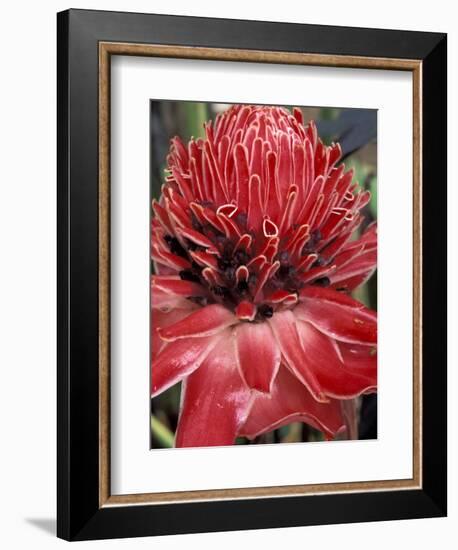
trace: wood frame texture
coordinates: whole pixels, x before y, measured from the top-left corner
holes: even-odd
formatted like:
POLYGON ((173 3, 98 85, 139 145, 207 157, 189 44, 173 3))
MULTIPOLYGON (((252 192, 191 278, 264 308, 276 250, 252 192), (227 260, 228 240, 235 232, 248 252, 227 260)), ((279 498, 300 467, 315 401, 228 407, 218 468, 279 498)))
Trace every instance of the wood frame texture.
POLYGON ((110 277, 110 228, 109 224, 110 194, 110 75, 111 57, 115 55, 234 61, 341 67, 360 67, 378 69, 409 71, 413 73, 413 115, 414 215, 414 257, 418 259, 420 252, 421 202, 419 198, 421 186, 420 158, 421 146, 419 138, 421 126, 421 61, 380 58, 364 58, 352 56, 324 56, 313 54, 282 53, 267 51, 174 46, 149 44, 132 44, 108 42, 99 42, 99 331, 100 337, 99 374, 100 408, 100 506, 128 504, 171 502, 292 495, 382 490, 421 488, 421 357, 420 353, 421 337, 421 266, 418 261, 414 264, 413 283, 414 302, 413 323, 414 329, 413 342, 414 407, 413 452, 413 479, 396 479, 384 481, 298 485, 276 487, 244 488, 216 490, 116 495, 110 495, 110 430, 109 407, 110 359, 109 355, 110 311, 109 285, 110 277))
POLYGON ((77 10, 72 10, 58 14, 58 151, 59 236, 58 463, 58 535, 67 539, 82 539, 354 521, 439 516, 446 510, 445 333, 445 152, 446 36, 437 34, 191 18, 77 10), (364 68, 411 71, 413 75, 414 217, 414 442, 413 479, 368 482, 128 495, 110 495, 109 408, 109 271, 110 217, 109 213, 110 65, 111 55, 127 55, 364 68), (90 449, 78 447, 90 438, 90 449), (424 201, 428 199, 428 211, 421 212, 424 201), (90 405, 83 413, 80 407, 82 401, 90 405), (432 296, 429 285, 441 289, 432 296), (434 261, 435 270, 423 269, 434 261), (251 42, 242 31, 250 29, 251 42), (86 69, 86 82, 74 80, 84 75, 86 69), (437 208, 432 216, 429 210, 432 203, 437 208), (437 182, 437 165, 442 179, 437 182), (84 306, 74 300, 86 299, 84 306))

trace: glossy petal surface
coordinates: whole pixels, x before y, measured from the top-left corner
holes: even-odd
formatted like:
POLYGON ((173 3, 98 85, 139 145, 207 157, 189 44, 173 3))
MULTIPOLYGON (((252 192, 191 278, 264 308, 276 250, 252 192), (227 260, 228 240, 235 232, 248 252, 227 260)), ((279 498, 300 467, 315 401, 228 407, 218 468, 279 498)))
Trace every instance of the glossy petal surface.
POLYGON ((195 311, 185 318, 173 325, 158 330, 160 337, 167 341, 172 341, 182 338, 210 336, 217 333, 229 326, 237 323, 237 318, 227 309, 217 304, 213 304, 195 311))
POLYGON ((350 368, 343 362, 333 341, 308 322, 298 322, 297 327, 302 347, 304 351, 303 358, 306 367, 312 371, 324 393, 328 396, 340 399, 349 399, 374 389, 377 383, 376 376, 371 372, 350 368))
POLYGON ((340 404, 337 400, 332 400, 328 403, 318 403, 304 386, 288 369, 282 365, 274 382, 271 394, 257 394, 254 400, 248 417, 241 431, 242 435, 253 438, 263 433, 271 431, 286 424, 297 421, 305 422, 322 431, 331 439, 344 425, 340 404))
POLYGON ((179 340, 168 345, 162 350, 152 362, 151 377, 151 392, 152 396, 161 393, 190 374, 199 367, 204 360, 218 342, 220 337, 210 336, 212 337, 192 338, 179 340))
POLYGON ((302 320, 310 323, 329 336, 343 342, 360 344, 375 345, 377 341, 377 322, 376 315, 358 302, 333 290, 316 287, 311 290, 305 288, 301 293, 301 303, 295 310, 295 315, 302 320))
POLYGON ((183 386, 182 404, 180 414, 175 443, 177 447, 186 447, 228 445, 232 445, 248 413, 251 394, 244 383, 236 366, 233 343, 230 334, 225 334, 218 346, 217 353, 213 353, 208 356, 199 369, 189 376, 183 386))
POLYGON ((280 349, 282 353, 282 357, 288 367, 293 373, 307 388, 317 401, 325 402, 327 399, 321 386, 314 372, 311 367, 311 361, 307 360, 296 325, 296 319, 291 311, 285 311, 280 313, 275 314, 270 321, 270 324, 280 349))
POLYGON ((280 351, 275 339, 269 326, 267 323, 241 323, 234 329, 236 352, 236 359, 243 377, 249 387, 264 392, 269 392, 274 378, 280 365, 280 351))

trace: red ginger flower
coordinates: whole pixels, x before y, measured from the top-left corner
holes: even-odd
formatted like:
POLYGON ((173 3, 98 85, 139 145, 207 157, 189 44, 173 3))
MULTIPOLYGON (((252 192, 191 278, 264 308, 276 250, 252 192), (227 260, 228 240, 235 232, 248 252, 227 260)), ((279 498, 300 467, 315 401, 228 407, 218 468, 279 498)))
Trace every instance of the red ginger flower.
POLYGON ((176 446, 231 445, 239 434, 251 438, 294 421, 303 421, 324 432, 329 439, 344 427, 349 401, 362 394, 376 390, 377 315, 347 294, 368 279, 375 269, 377 245, 375 225, 370 226, 359 240, 351 239, 362 220, 361 210, 369 201, 370 193, 360 190, 343 164, 336 165, 342 153, 338 143, 326 147, 318 137, 313 121, 304 127, 301 111, 295 108, 292 115, 284 108, 234 105, 205 126, 206 139, 191 140, 186 147, 178 137, 172 139, 168 163, 168 172, 159 202, 153 201, 152 254, 156 274, 152 276, 152 396, 183 380, 180 415, 176 435, 176 446))

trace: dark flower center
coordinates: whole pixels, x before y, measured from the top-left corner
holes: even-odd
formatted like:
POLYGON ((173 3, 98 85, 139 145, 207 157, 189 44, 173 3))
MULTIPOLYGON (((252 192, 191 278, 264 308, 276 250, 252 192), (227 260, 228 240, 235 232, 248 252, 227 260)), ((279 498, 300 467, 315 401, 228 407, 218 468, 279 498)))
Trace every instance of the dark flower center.
MULTIPOLYGON (((210 280, 205 271, 207 266, 202 262, 198 263, 192 253, 197 252, 208 254, 206 247, 197 244, 189 239, 178 240, 176 236, 165 234, 164 239, 171 253, 189 261, 191 267, 180 270, 179 275, 182 280, 198 283, 205 288, 209 296, 189 298, 196 303, 221 303, 233 311, 243 301, 254 302, 260 278, 264 276, 258 264, 261 246, 256 240, 256 235, 247 231, 247 214, 239 213, 236 217, 237 224, 243 234, 250 235, 252 241, 249 248, 238 248, 235 239, 229 238, 210 224, 203 225, 190 213, 193 228, 213 243, 218 252, 212 256, 215 265, 211 272, 216 273, 216 280, 210 280), (245 268, 241 277, 241 266, 245 268)), ((271 263, 279 262, 278 270, 263 283, 264 295, 269 295, 276 291, 282 290, 294 296, 306 285, 329 286, 330 278, 320 275, 304 284, 302 276, 307 270, 327 265, 330 261, 324 259, 326 249, 320 250, 322 243, 322 235, 318 228, 311 232, 309 239, 300 252, 299 259, 293 259, 289 251, 285 249, 288 243, 288 238, 280 238, 276 254, 269 259, 271 263), (318 255, 313 263, 304 270, 297 266, 305 257, 312 254, 318 255)), ((271 317, 278 306, 272 303, 260 303, 257 307, 257 319, 262 320, 271 317)), ((212 204, 206 203, 206 207, 216 211, 212 204)))

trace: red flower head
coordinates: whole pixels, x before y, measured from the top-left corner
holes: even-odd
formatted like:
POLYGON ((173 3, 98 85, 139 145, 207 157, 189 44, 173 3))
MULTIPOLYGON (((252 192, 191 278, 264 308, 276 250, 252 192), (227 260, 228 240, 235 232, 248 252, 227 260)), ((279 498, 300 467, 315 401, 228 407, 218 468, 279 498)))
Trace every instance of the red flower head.
POLYGON ((343 164, 337 164, 342 153, 338 143, 326 147, 318 137, 314 122, 304 126, 300 109, 291 113, 284 108, 235 105, 205 125, 206 139, 191 140, 186 147, 178 137, 172 139, 168 163, 168 172, 159 202, 153 201, 152 252, 156 274, 152 276, 152 396, 183 380, 180 415, 176 435, 176 446, 231 445, 239 434, 251 438, 294 421, 303 421, 324 432, 329 439, 342 429, 349 400, 376 389, 377 315, 349 296, 349 292, 368 279, 376 267, 376 227, 372 224, 359 239, 351 239, 362 220, 361 210, 369 201, 370 193, 360 190, 343 164))

